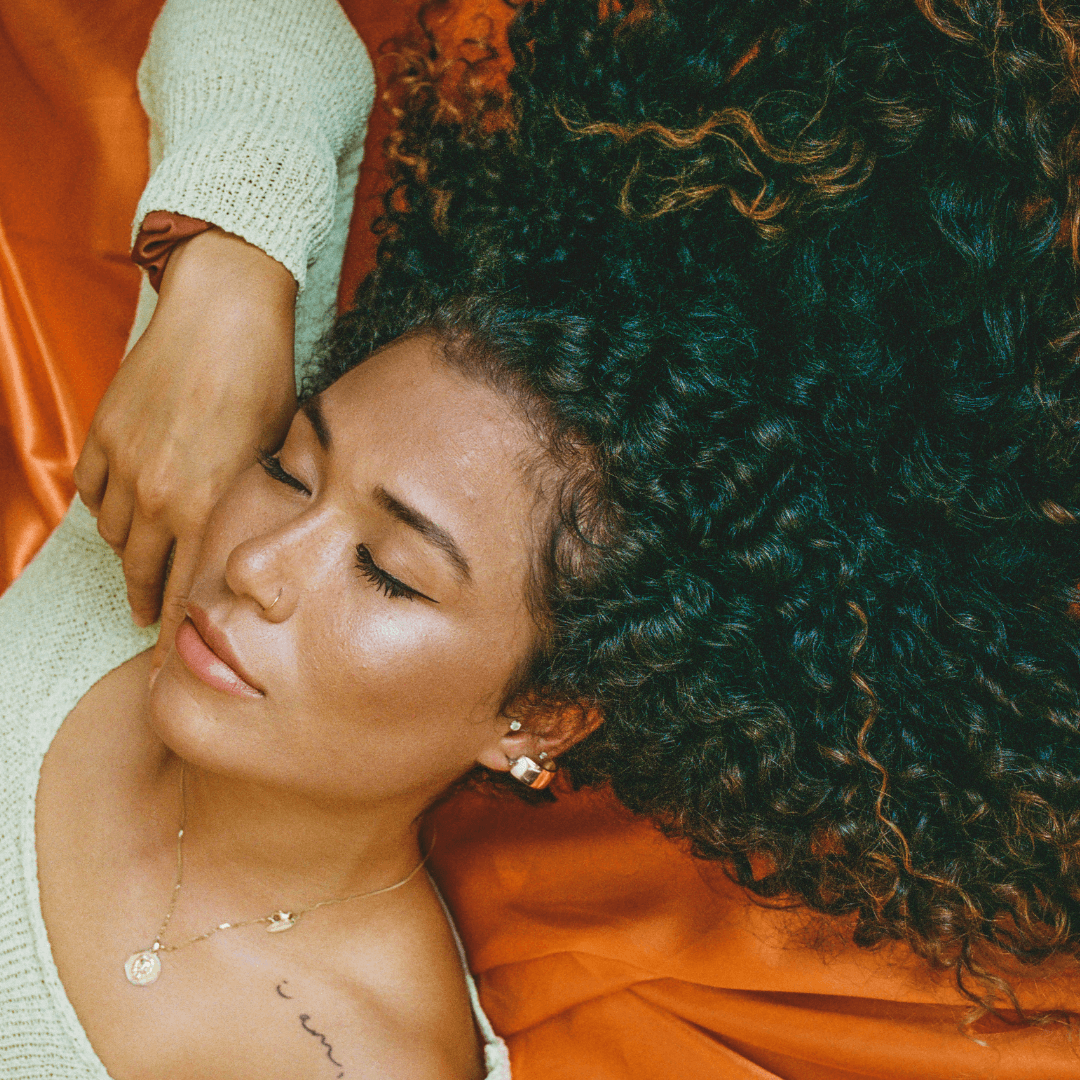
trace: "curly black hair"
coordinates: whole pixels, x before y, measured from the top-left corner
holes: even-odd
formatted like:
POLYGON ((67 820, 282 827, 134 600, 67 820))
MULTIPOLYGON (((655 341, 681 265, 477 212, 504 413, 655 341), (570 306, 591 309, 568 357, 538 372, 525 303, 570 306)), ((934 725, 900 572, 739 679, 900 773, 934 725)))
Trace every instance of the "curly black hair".
POLYGON ((1077 283, 1077 157, 1080 110, 1077 5, 1046 0, 547 0, 523 5, 509 26, 509 86, 484 76, 496 48, 480 37, 449 50, 429 17, 411 43, 396 43, 391 103, 400 118, 379 260, 330 349, 345 363, 455 304, 495 312, 477 332, 596 456, 591 510, 563 523, 584 559, 554 559, 547 592, 552 631, 530 679, 540 700, 595 702, 605 723, 562 760, 575 784, 609 784, 622 802, 723 864, 752 893, 852 919, 858 945, 900 939, 935 966, 954 969, 960 989, 983 1008, 1015 1004, 1004 973, 1080 950, 1080 596, 1080 308, 1077 283))

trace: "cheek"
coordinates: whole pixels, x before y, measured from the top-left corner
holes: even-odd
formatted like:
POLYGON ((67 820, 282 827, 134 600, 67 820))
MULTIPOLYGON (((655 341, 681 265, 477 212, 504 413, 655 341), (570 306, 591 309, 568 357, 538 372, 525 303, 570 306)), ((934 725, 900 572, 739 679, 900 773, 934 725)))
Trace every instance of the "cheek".
POLYGON ((468 770, 499 729, 498 714, 506 688, 532 641, 533 627, 524 609, 451 617, 418 601, 388 599, 359 577, 344 545, 321 538, 329 547, 285 544, 269 571, 292 575, 301 598, 284 622, 267 619, 229 588, 226 568, 248 540, 281 527, 288 508, 264 496, 255 476, 244 476, 222 497, 208 525, 192 594, 202 602, 217 602, 268 690, 265 700, 227 699, 186 679, 163 679, 157 689, 165 742, 205 766, 330 797, 380 798, 418 788, 436 790, 468 770))
POLYGON ((524 601, 508 599, 485 610, 470 608, 449 615, 421 601, 391 600, 358 579, 342 580, 324 605, 310 596, 297 626, 296 675, 292 684, 303 697, 292 704, 321 746, 320 755, 341 762, 350 757, 370 776, 376 773, 390 788, 424 776, 448 782, 471 768, 481 750, 503 731, 499 714, 508 687, 533 646, 537 632, 524 601))
POLYGON ((302 768, 323 790, 348 797, 380 798, 415 789, 437 792, 473 766, 479 754, 500 732, 499 712, 505 690, 530 642, 523 628, 520 642, 503 633, 458 629, 438 618, 392 607, 361 585, 354 612, 322 610, 298 637, 306 643, 296 651, 296 676, 288 680, 292 700, 276 703, 290 768, 302 768))
POLYGON ((471 624, 467 629, 420 611, 408 611, 409 601, 393 602, 369 594, 356 598, 356 611, 329 612, 324 607, 312 625, 306 625, 300 636, 306 644, 297 653, 298 672, 294 685, 304 698, 302 710, 310 716, 337 717, 365 738, 443 747, 450 754, 454 743, 464 744, 457 754, 473 752, 473 737, 489 731, 498 713, 503 694, 524 649, 503 638, 497 642, 471 624))

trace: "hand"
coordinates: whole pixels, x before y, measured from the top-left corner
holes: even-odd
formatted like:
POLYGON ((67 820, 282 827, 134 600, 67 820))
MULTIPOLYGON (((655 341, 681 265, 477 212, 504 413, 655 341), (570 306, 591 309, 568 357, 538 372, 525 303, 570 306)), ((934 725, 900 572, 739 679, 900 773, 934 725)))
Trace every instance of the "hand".
POLYGON ((160 667, 183 616, 198 552, 209 512, 232 479, 254 461, 257 451, 277 444, 283 438, 296 406, 293 367, 295 280, 283 266, 240 238, 212 229, 180 244, 169 259, 153 319, 123 363, 97 409, 74 474, 80 496, 97 519, 99 533, 121 557, 134 621, 145 627, 161 615, 161 632, 151 667, 160 667), (174 559, 165 582, 170 552, 174 559))

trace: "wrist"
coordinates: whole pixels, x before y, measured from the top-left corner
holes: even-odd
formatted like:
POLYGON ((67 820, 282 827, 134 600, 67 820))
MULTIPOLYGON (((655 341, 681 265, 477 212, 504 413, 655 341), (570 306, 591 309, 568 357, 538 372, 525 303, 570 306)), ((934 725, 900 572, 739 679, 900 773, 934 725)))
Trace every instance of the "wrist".
POLYGON ((173 252, 165 269, 157 305, 145 333, 124 366, 134 378, 134 366, 142 367, 141 378, 177 386, 176 394, 188 394, 195 385, 209 412, 227 411, 237 423, 268 437, 286 423, 295 409, 294 358, 293 354, 296 284, 290 272, 263 251, 239 238, 215 228, 184 240, 173 252))
POLYGON ((217 309, 235 307, 248 314, 255 308, 292 317, 297 291, 296 282, 289 270, 259 248, 237 236, 214 227, 180 242, 171 254, 162 279, 160 297, 165 304, 193 302, 202 304, 211 303, 217 309))

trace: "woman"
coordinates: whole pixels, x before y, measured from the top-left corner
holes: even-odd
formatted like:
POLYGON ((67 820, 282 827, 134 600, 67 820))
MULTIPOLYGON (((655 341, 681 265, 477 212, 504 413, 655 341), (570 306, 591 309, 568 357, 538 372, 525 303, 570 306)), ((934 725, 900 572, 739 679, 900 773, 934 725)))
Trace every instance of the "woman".
POLYGON ((478 1010, 488 1067, 479 1065, 467 981, 443 908, 422 868, 418 818, 450 786, 480 766, 542 789, 559 754, 600 722, 586 699, 550 682, 550 659, 560 651, 551 597, 591 588, 590 547, 610 532, 589 446, 525 367, 531 351, 512 342, 546 330, 513 313, 458 303, 439 308, 399 305, 393 340, 361 363, 345 332, 326 360, 323 391, 306 399, 280 451, 239 476, 215 509, 197 566, 186 618, 149 692, 148 638, 109 618, 123 581, 82 510, 52 540, 71 556, 46 555, 5 595, 4 816, 7 983, 1 1044, 8 1059, 38 1075, 65 1067, 82 1075, 241 1076, 294 1075, 506 1076, 505 1051, 478 1010))
MULTIPOLYGON (((532 1072, 598 1059, 565 1034, 592 1019, 609 1040, 602 1068, 618 1076, 630 1016, 677 1015, 724 1046, 699 1056, 737 1075, 984 1075, 1068 1077, 1076 1064, 1067 1038, 1076 1000, 1076 777, 1080 775, 1076 521, 1075 208, 1076 26, 1065 8, 1044 4, 909 4, 670 4, 615 10, 549 2, 524 8, 509 30, 516 60, 509 99, 456 119, 453 88, 426 81, 429 42, 407 74, 395 235, 377 285, 358 295, 358 311, 374 310, 386 290, 500 288, 574 331, 590 375, 553 364, 546 378, 590 413, 608 484, 632 539, 602 600, 579 599, 576 662, 590 667, 605 723, 562 759, 577 783, 599 784, 718 862, 738 880, 698 922, 669 890, 633 924, 643 937, 672 909, 695 930, 648 954, 621 925, 630 850, 604 847, 609 880, 586 899, 541 814, 513 813, 506 827, 474 817, 476 849, 505 853, 480 884, 447 870, 460 910, 490 894, 503 901, 471 931, 503 1023, 532 1072), (513 836, 545 836, 547 860, 535 877, 513 878, 513 836), (555 989, 583 952, 598 966, 569 991, 555 989), (753 914, 753 896, 797 908, 796 913, 753 914), (732 1024, 724 1012, 735 995, 756 1023, 732 1024), (732 971, 720 941, 757 966, 732 971), (595 1007, 632 985, 620 1013, 595 1007), (639 453, 656 471, 620 472, 639 453), (673 976, 691 984, 680 999, 666 984, 673 976), (709 941, 708 961, 687 942, 709 941)), ((587 830, 570 809, 560 819, 568 847, 587 830)))
MULTIPOLYGON (((718 4, 606 13, 546 3, 518 23, 513 141, 482 117, 462 142, 433 105, 406 134, 402 156, 408 205, 431 213, 399 217, 400 255, 364 299, 406 294, 420 280, 450 296, 472 277, 528 299, 560 333, 545 382, 591 418, 608 486, 631 528, 603 597, 567 595, 579 636, 554 670, 602 699, 605 726, 568 758, 578 780, 610 779, 621 797, 728 862, 746 890, 846 920, 773 921, 766 970, 801 942, 816 941, 827 968, 833 946, 898 944, 861 957, 889 1002, 951 1002, 947 1027, 963 1019, 931 971, 944 966, 981 1005, 1001 1007, 1002 977, 1044 1021, 1068 1010, 1074 871, 1071 866, 1075 630, 1066 614, 1072 597, 1070 366, 1056 350, 1066 345, 1072 283, 1067 249, 1053 246, 1070 205, 1064 167, 1071 112, 1069 26, 1055 8, 1018 4, 1006 14, 974 8, 751 5, 735 13, 718 4), (913 956, 923 958, 926 985, 909 995, 913 956), (1023 964, 1057 960, 1026 987, 1023 964), (1033 108, 1014 124, 1009 103, 1033 108)), ((731 1037, 731 1075, 916 1075, 908 1029, 895 1024, 894 1056, 876 1067, 852 1040, 766 1040, 751 1028, 731 1037)), ((1074 1064, 1062 1033, 1051 1024, 1018 1036, 975 1028, 1002 1067, 1039 1076, 1066 1076, 1074 1064)), ((987 1072, 978 1041, 955 1032, 943 1054, 921 1056, 926 1076, 987 1072)), ((362 339, 379 337, 379 302, 357 320, 362 339)), ((695 1021, 724 1038, 723 1019, 697 1009, 695 1021)), ((522 1038, 528 1060, 544 1061, 544 1047, 522 1038)), ((529 883, 498 912, 529 904, 529 883)), ((867 1016, 833 1008, 849 1027, 867 1016)))

